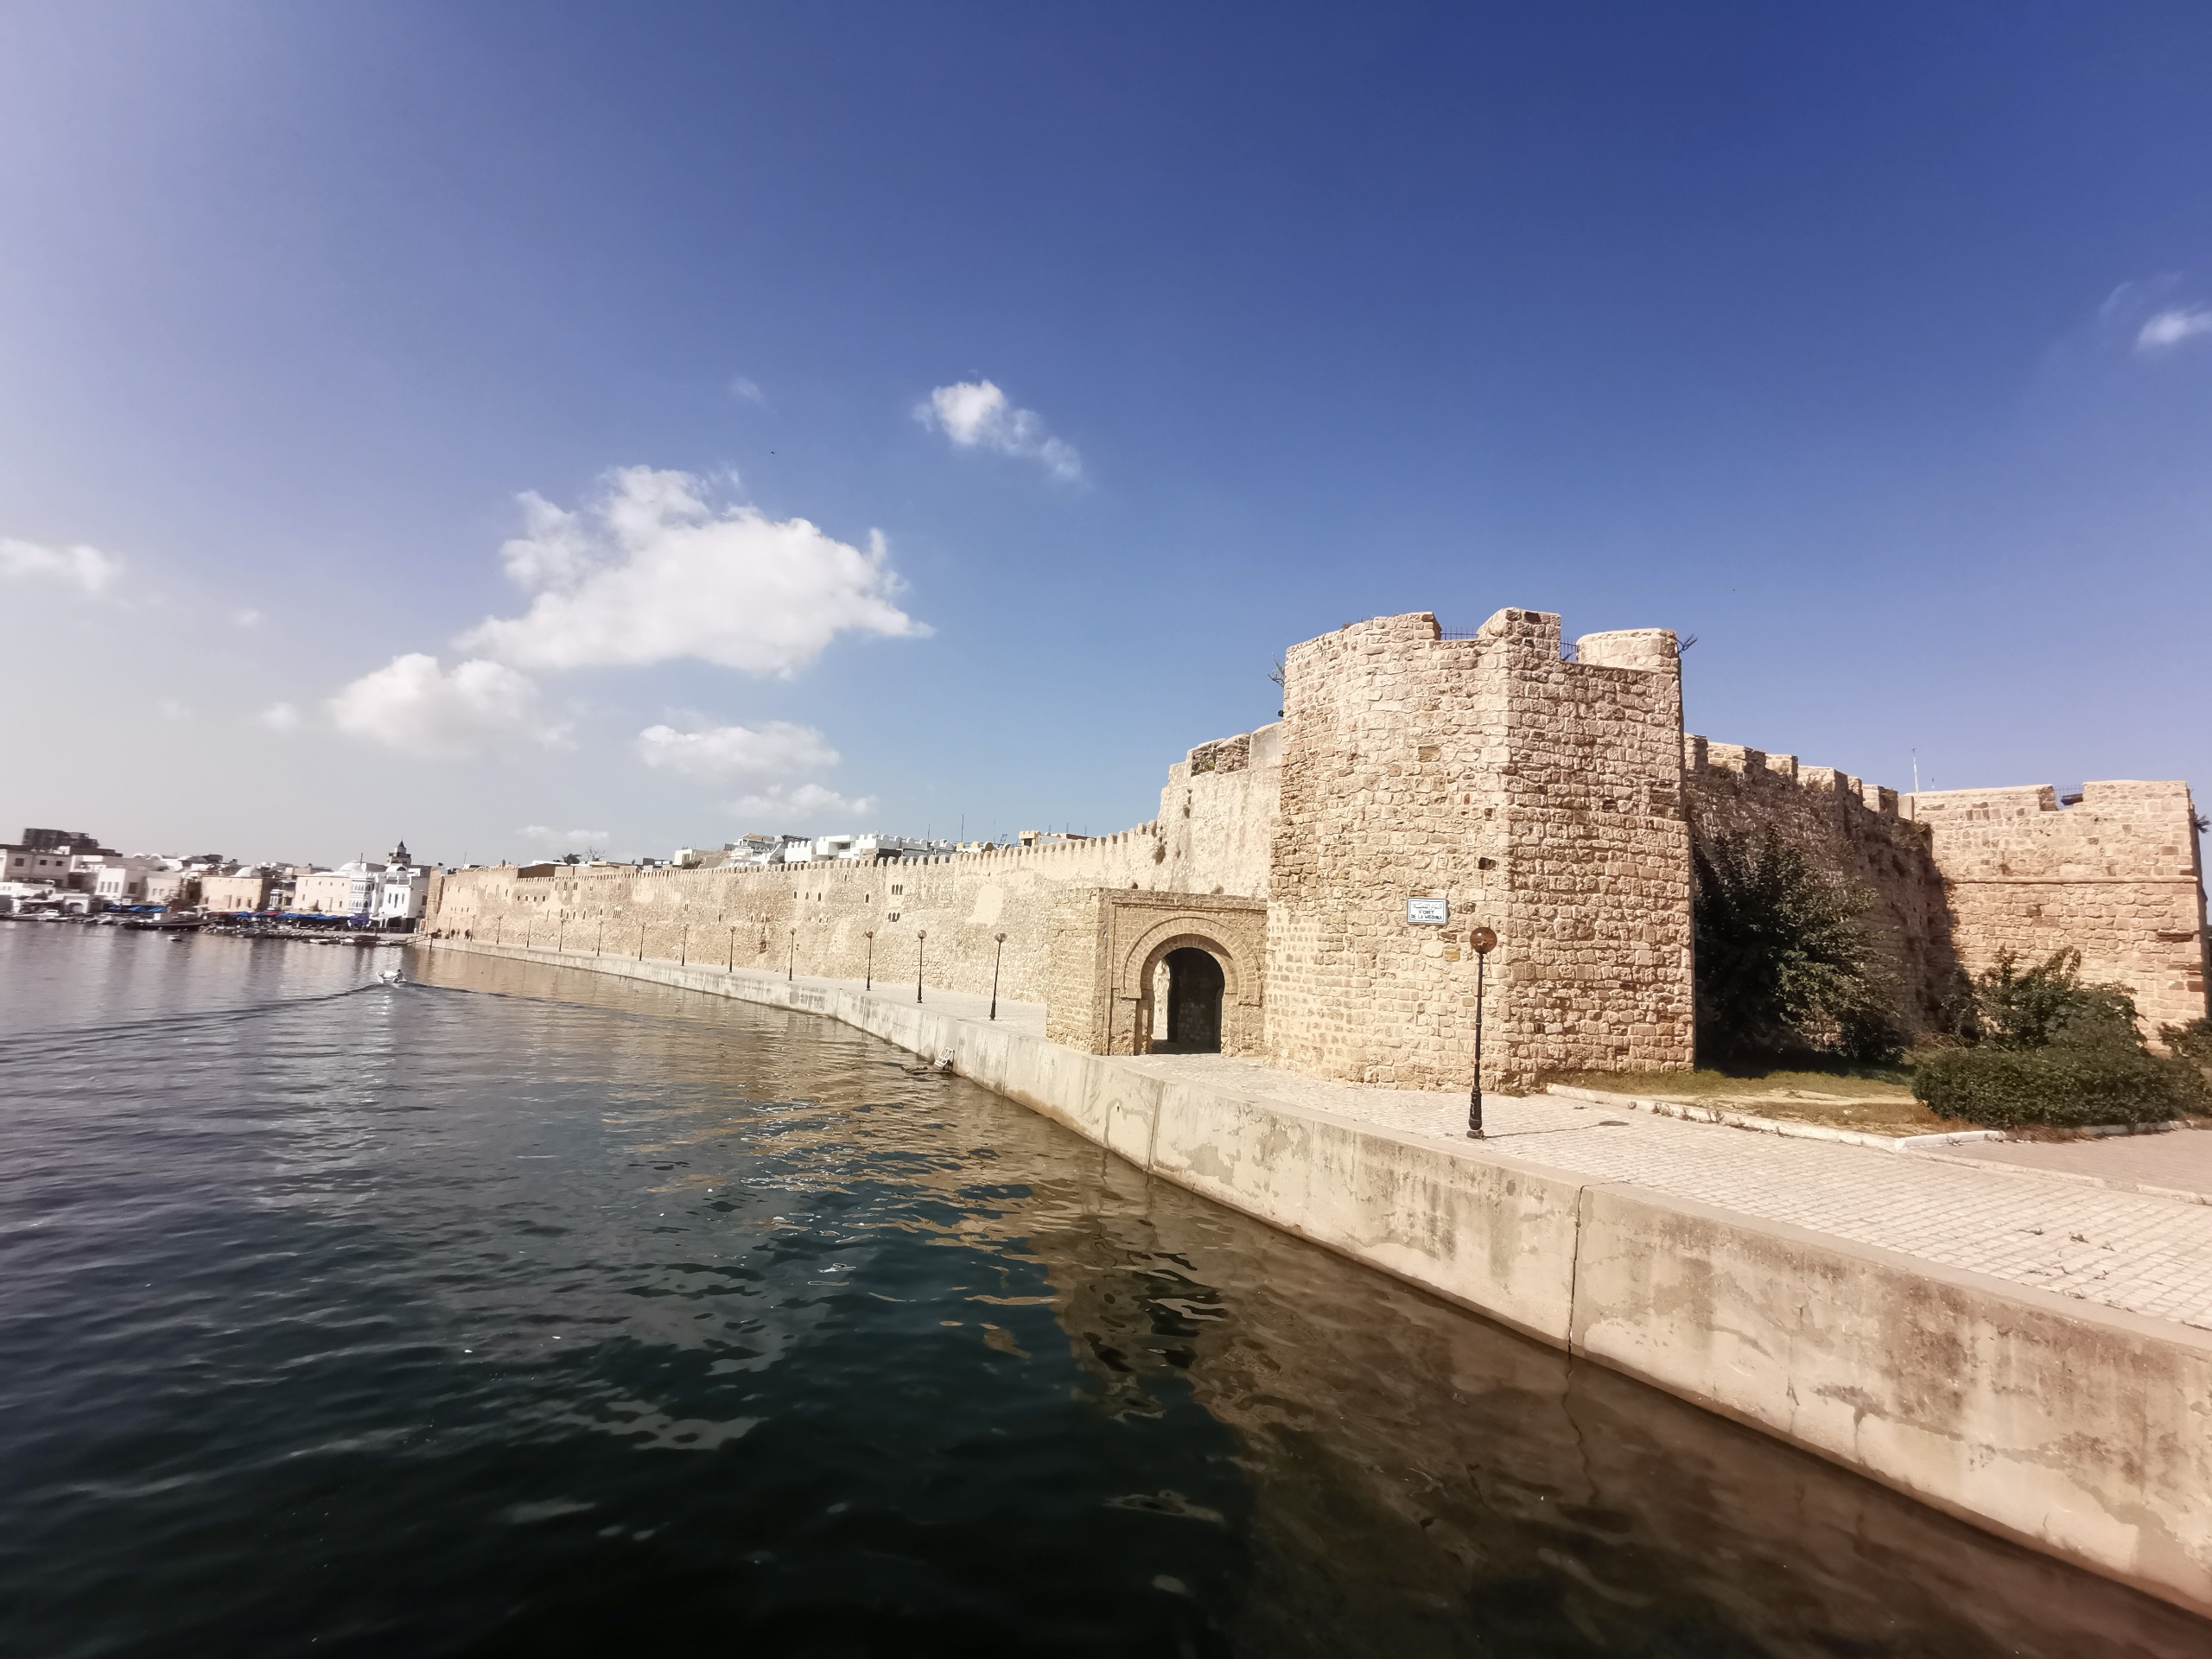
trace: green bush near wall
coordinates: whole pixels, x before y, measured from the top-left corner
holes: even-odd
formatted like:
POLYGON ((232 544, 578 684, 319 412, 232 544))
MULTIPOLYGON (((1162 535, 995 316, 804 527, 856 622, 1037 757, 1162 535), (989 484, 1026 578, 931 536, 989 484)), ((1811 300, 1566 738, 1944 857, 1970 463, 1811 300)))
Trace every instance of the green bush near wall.
POLYGON ((1912 1092, 1938 1116, 1999 1128, 2044 1126, 2061 1128, 2162 1122, 2212 1109, 2203 1074, 2187 1061, 2149 1054, 2139 1048, 2120 1046, 2009 1049, 1984 1046, 1926 1052, 1916 1057, 1912 1092))

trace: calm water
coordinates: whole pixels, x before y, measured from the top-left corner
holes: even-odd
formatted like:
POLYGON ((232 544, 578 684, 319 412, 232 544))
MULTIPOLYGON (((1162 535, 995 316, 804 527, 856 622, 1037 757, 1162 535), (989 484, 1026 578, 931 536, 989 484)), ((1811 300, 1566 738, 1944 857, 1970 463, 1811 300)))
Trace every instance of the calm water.
POLYGON ((1890 1494, 1144 1178, 1022 1109, 834 1023, 572 973, 410 953, 418 985, 372 982, 400 954, 0 923, 0 1649, 16 1655, 2203 1655, 2212 1628, 1929 1515, 1890 1494))

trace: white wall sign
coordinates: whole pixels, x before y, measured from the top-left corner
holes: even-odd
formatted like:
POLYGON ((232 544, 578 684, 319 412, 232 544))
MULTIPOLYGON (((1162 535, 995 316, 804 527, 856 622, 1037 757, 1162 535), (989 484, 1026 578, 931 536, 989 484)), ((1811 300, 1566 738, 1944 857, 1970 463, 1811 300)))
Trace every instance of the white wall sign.
POLYGON ((1441 926, 1447 924, 1449 917, 1448 899, 1440 898, 1408 898, 1407 901, 1407 920, 1409 925, 1441 926))

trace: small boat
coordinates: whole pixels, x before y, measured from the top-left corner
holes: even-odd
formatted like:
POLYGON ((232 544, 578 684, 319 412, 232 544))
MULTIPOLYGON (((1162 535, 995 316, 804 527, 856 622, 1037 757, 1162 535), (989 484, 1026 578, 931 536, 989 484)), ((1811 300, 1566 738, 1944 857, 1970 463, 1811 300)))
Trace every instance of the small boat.
POLYGON ((403 971, 397 968, 383 969, 378 974, 378 982, 389 985, 404 983, 403 971))

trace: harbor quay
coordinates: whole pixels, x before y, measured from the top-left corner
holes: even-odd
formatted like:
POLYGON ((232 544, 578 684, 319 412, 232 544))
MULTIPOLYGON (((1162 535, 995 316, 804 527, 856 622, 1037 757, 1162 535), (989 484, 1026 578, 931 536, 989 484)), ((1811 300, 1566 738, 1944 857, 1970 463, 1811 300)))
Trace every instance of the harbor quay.
POLYGON ((1685 1072, 1698 1064, 1693 833, 1781 838, 1866 899, 1866 928, 1907 1040, 1940 1028, 1966 977, 2018 957, 2073 951, 2090 979, 2126 991, 2150 1039, 2205 1018, 2206 935, 2193 800, 2178 781, 2095 781, 2063 799, 2049 786, 1912 792, 1683 731, 1681 646, 1668 630, 1617 630, 1564 643, 1556 613, 1507 608, 1462 637, 1421 612, 1356 623, 1287 652, 1278 721, 1196 747, 1170 767, 1156 817, 1119 834, 948 855, 715 868, 561 863, 467 868, 434 875, 416 943, 641 978, 840 1018, 1001 1091, 1139 1166, 1538 1338, 1831 1459, 1956 1516, 2205 1614, 2212 1606, 2212 1205, 2169 1194, 1643 1115, 1547 1090, 1557 1077, 1685 1072))

